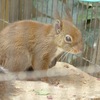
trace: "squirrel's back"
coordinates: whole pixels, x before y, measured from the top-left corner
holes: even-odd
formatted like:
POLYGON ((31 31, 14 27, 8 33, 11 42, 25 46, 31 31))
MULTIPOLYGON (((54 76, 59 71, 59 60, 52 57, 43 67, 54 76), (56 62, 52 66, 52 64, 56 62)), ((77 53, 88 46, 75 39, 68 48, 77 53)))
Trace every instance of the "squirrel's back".
POLYGON ((32 66, 33 58, 34 55, 34 60, 37 56, 41 55, 41 57, 49 52, 50 53, 53 49, 55 46, 52 41, 54 36, 55 35, 50 35, 50 33, 52 29, 53 26, 50 24, 44 24, 36 21, 25 20, 21 21, 15 22, 9 25, 4 29, 0 32, 0 65, 1 65, 7 68, 11 71, 21 71, 27 69, 27 67, 32 66))

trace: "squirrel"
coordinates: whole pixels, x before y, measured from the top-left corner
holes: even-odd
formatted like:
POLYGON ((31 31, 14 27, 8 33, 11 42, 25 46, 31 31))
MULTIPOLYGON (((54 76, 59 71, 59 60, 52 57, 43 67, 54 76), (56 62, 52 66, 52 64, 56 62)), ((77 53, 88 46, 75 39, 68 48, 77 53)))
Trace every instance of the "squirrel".
MULTIPOLYGON (((82 35, 80 31, 72 22, 72 21, 65 19, 61 19, 59 18, 55 20, 53 24, 47 24, 36 21, 28 20, 24 20, 15 22, 10 24, 6 27, 0 32, 0 65, 4 67, 3 68, 7 69, 11 72, 15 72, 24 71, 30 67, 28 66, 33 66, 31 67, 35 70, 46 70, 48 69, 53 56, 54 56, 57 50, 57 47, 59 47, 63 49, 65 51, 76 54, 80 52, 82 52, 83 46, 83 42, 82 35)), ((7 89, 17 90, 12 86, 12 82, 7 81, 5 82, 0 82, 0 98, 4 98, 5 96, 2 94, 6 94, 8 90, 7 89)))
POLYGON ((28 20, 25 20, 21 21, 15 22, 9 25, 0 32, 0 65, 4 66, 7 69, 11 71, 22 71, 26 69, 30 66, 32 66, 34 70, 47 70, 50 63, 51 59, 54 55, 57 49, 57 47, 59 47, 66 51, 73 53, 76 53, 74 54, 81 52, 83 47, 82 42, 82 36, 80 31, 76 28, 74 24, 67 20, 56 20, 54 23, 54 25, 50 24, 44 24, 39 22, 28 20))

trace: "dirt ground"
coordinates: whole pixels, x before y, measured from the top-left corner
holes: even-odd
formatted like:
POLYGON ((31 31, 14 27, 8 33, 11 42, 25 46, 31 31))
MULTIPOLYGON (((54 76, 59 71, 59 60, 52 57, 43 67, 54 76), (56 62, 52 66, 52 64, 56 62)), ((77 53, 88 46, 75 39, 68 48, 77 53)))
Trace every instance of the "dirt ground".
POLYGON ((22 92, 18 93, 16 96, 12 96, 11 99, 12 100, 100 100, 100 80, 97 78, 93 77, 78 69, 71 65, 65 63, 59 62, 57 62, 56 66, 48 70, 48 76, 50 73, 58 75, 54 78, 50 78, 50 80, 55 80, 59 81, 59 84, 53 85, 48 84, 48 83, 37 81, 17 81, 16 80, 15 85, 17 88, 21 88, 22 92), (58 74, 60 73, 61 75, 58 74))

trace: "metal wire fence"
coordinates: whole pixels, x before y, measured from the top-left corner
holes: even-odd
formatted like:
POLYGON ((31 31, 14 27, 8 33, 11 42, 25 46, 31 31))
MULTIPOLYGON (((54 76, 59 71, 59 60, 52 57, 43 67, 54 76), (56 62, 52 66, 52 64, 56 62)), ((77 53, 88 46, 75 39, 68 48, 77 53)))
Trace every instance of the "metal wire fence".
MULTIPOLYGON (((73 19, 74 24, 81 30, 84 40, 84 49, 82 54, 80 55, 74 55, 67 53, 64 52, 55 59, 55 61, 58 61, 67 62, 87 72, 96 77, 100 77, 100 39, 99 41, 100 35, 99 36, 100 30, 100 3, 98 2, 84 2, 83 0, 0 0, 0 31, 9 24, 16 21, 26 19, 36 20, 41 22, 44 23, 52 23, 54 19, 54 15, 56 10, 55 6, 56 4, 57 10, 58 10, 61 17, 64 18, 65 14, 64 6, 66 2, 67 1, 67 5, 73 19), (91 71, 92 69, 92 73, 91 71)), ((57 74, 54 73, 56 72, 51 73, 50 71, 49 76, 47 75, 47 71, 40 71, 25 73, 27 72, 10 73, 6 71, 0 66, 0 74, 3 70, 8 73, 0 75, 0 81, 6 81, 19 79, 21 80, 33 78, 33 79, 37 78, 41 78, 46 76, 50 77, 54 76, 70 76, 70 73, 64 73, 64 70, 58 70, 57 74)), ((91 91, 91 87, 87 90, 91 91)), ((82 79, 78 79, 74 81, 77 81, 82 79)), ((93 86, 95 85, 93 82, 93 86)), ((75 93, 77 90, 76 88, 75 93)))
MULTIPOLYGON (((67 55, 60 60, 61 61, 62 61, 70 63, 86 71, 88 66, 97 67, 98 65, 98 69, 100 69, 99 64, 100 66, 100 43, 99 39, 100 25, 100 3, 98 2, 84 2, 81 0, 67 0, 67 6, 69 7, 73 20, 76 25, 82 32, 84 39, 84 50, 82 55, 78 55, 66 54, 67 55)), ((65 16, 64 5, 66 1, 66 0, 29 0, 0 0, 0 30, 1 30, 10 23, 11 23, 18 20, 26 19, 30 19, 39 21, 45 23, 52 23, 53 19, 54 20, 53 16, 55 11, 55 3, 53 2, 56 2, 56 5, 60 15, 63 18, 65 16)))

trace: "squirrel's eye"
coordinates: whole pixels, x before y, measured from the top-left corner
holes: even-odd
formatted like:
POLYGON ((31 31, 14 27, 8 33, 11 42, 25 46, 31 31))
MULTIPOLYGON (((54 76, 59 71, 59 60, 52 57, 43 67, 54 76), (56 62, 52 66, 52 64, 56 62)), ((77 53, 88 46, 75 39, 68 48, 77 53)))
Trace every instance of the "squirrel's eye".
POLYGON ((65 40, 67 43, 71 43, 72 41, 72 37, 70 35, 66 35, 65 40))

